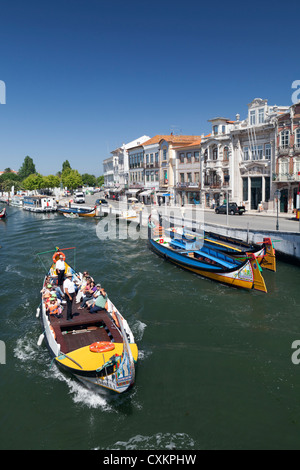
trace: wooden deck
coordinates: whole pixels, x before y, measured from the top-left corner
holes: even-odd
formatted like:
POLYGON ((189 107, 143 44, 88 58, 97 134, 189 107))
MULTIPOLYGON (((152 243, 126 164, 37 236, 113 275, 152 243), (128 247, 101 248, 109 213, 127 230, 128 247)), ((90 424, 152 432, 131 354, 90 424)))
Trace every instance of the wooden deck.
POLYGON ((60 344, 62 353, 67 353, 79 348, 84 347, 98 341, 113 341, 117 343, 123 343, 123 338, 109 314, 104 310, 91 314, 88 309, 77 310, 80 304, 76 304, 74 298, 73 307, 73 319, 70 321, 67 320, 67 306, 63 305, 62 318, 50 317, 50 321, 56 336, 56 341, 60 344))

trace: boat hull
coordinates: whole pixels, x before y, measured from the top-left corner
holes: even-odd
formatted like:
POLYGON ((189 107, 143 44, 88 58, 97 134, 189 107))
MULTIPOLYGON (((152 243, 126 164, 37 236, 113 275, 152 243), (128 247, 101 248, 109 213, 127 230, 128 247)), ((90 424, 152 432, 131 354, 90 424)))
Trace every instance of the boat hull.
MULTIPOLYGON (((112 392, 120 394, 131 388, 135 381, 135 364, 138 358, 138 350, 132 333, 127 322, 108 298, 107 309, 93 314, 85 309, 80 311, 81 313, 76 313, 76 303, 74 307, 72 322, 67 320, 65 307, 59 317, 47 314, 45 303, 42 298, 41 306, 38 310, 37 316, 39 316, 42 324, 43 336, 53 362, 65 373, 70 374, 89 388, 100 393, 112 392), (107 351, 101 349, 99 353, 94 351, 90 346, 98 341, 104 341, 110 345, 107 351)), ((55 273, 55 265, 51 266, 48 275, 53 277, 55 273)), ((67 265, 66 272, 76 273, 67 265)))
POLYGON ((263 279, 259 272, 259 267, 254 255, 252 260, 247 260, 238 267, 233 269, 227 269, 229 270, 215 268, 203 267, 198 261, 188 257, 188 256, 179 254, 157 242, 151 239, 149 241, 151 249, 166 260, 184 269, 211 280, 234 287, 245 289, 254 289, 254 288, 263 292, 267 292, 265 284, 263 279))

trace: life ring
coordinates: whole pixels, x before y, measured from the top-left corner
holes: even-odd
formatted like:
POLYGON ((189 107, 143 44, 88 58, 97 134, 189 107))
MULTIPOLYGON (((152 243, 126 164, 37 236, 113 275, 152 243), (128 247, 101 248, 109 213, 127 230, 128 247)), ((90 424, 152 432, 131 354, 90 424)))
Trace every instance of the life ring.
POLYGON ((107 352, 111 351, 115 349, 115 345, 113 343, 109 342, 104 342, 98 342, 94 343, 89 346, 90 351, 97 353, 106 352, 107 352))
POLYGON ((59 251, 55 253, 54 252, 53 259, 52 257, 54 263, 56 263, 58 260, 61 255, 63 257, 63 261, 65 261, 66 257, 64 253, 63 252, 59 252, 59 251))
POLYGON ((162 237, 160 240, 159 238, 159 243, 162 244, 164 243, 164 239, 162 237))

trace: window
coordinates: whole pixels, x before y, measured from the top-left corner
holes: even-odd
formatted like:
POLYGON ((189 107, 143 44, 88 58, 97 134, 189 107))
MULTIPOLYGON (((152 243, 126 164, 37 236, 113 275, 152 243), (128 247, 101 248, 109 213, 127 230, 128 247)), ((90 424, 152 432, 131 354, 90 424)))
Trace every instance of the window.
POLYGON ((255 110, 251 110, 250 113, 250 125, 255 125, 256 123, 256 115, 255 110))
POLYGON ((295 143, 296 147, 300 147, 300 128, 298 128, 296 129, 295 138, 295 143))
POLYGON ((294 161, 294 173, 297 177, 299 175, 300 169, 300 158, 298 157, 299 158, 295 158, 294 161))
POLYGON ((187 180, 190 184, 192 181, 192 173, 187 173, 187 180))
POLYGON ((159 153, 155 153, 155 163, 157 163, 158 165, 159 161, 159 153))
POLYGON ((263 159, 263 147, 262 145, 258 145, 256 146, 252 146, 251 148, 252 160, 258 160, 263 159))
POLYGON ((184 173, 180 173, 180 183, 184 183, 184 173))
POLYGON ((243 159, 244 161, 248 161, 249 159, 249 147, 247 146, 243 148, 243 159))
POLYGON ((187 155, 187 162, 190 163, 191 163, 191 160, 192 156, 191 152, 188 152, 187 155))
POLYGON ((271 159, 271 144, 266 144, 265 147, 265 158, 269 160, 271 159))
POLYGON ((289 160, 287 159, 281 159, 279 162, 279 172, 280 176, 286 176, 286 178, 289 174, 289 160))
POLYGON ((243 178, 243 201, 248 201, 248 178, 243 178))
POLYGON ((225 134, 226 130, 226 128, 224 124, 222 127, 222 134, 225 134))
POLYGON ((199 181, 199 172, 195 172, 195 183, 199 183, 200 179, 199 181))
POLYGON ((184 163, 185 155, 184 153, 180 153, 180 163, 184 163))
POLYGON ((214 125, 216 126, 213 126, 213 132, 216 136, 218 133, 218 125, 214 125))
POLYGON ((204 153, 204 162, 206 163, 208 159, 208 149, 206 149, 204 153))
POLYGON ((165 148, 163 148, 163 160, 167 160, 167 149, 165 148))
POLYGON ((290 136, 290 132, 289 130, 285 130, 280 133, 280 146, 283 148, 288 148, 289 146, 290 136))
POLYGON ((264 108, 260 108, 258 111, 258 122, 259 124, 264 123, 264 108))
POLYGON ((223 152, 223 159, 224 161, 228 161, 229 159, 229 149, 226 145, 226 147, 224 147, 223 152))
POLYGON ((153 164, 153 154, 154 153, 150 154, 150 163, 153 164))
POLYGON ((157 171, 155 171, 155 181, 158 182, 159 180, 159 172, 157 171))
POLYGON ((218 148, 219 147, 215 146, 213 148, 213 160, 217 160, 218 158, 218 148))
POLYGON ((200 158, 200 152, 199 151, 195 151, 194 154, 195 162, 199 162, 200 158))

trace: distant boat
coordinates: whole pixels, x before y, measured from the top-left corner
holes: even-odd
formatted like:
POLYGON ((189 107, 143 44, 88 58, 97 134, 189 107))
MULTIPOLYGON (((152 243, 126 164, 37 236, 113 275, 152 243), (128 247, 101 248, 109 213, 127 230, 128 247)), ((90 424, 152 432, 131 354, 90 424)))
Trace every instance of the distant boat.
POLYGON ((59 207, 58 210, 58 212, 65 215, 66 214, 76 214, 79 216, 83 214, 85 214, 84 215, 93 213, 96 210, 93 208, 81 208, 73 207, 69 208, 59 207))
POLYGON ((198 240, 189 240, 185 238, 173 238, 166 236, 162 230, 152 238, 152 226, 149 224, 148 233, 148 238, 150 246, 155 253, 178 266, 204 277, 230 286, 248 289, 255 289, 266 293, 267 289, 263 277, 261 273, 261 269, 254 253, 247 253, 246 259, 240 260, 239 259, 207 246, 198 240))
MULTIPOLYGON (((51 356, 57 366, 65 372, 70 373, 86 386, 99 392, 110 391, 120 394, 128 390, 135 383, 135 363, 138 358, 138 349, 132 332, 126 320, 108 298, 107 303, 107 308, 91 314, 86 307, 78 311, 74 298, 73 303, 72 320, 67 320, 67 308, 62 303, 62 311, 57 313, 54 306, 55 315, 48 312, 45 299, 42 299, 41 306, 37 311, 37 316, 41 319, 43 333, 39 339, 38 344, 45 340, 51 356)), ((50 279, 55 284, 57 278, 55 264, 61 254, 65 260, 65 251, 74 248, 65 248, 65 249, 48 252, 53 254, 53 262, 43 282, 43 289, 47 287, 50 279)), ((82 279, 82 274, 76 272, 69 264, 65 263, 66 267, 66 274, 71 275, 74 281, 82 279)), ((38 256, 44 255, 46 253, 39 253, 38 256)))
POLYGON ((38 213, 52 212, 57 210, 56 200, 54 197, 50 197, 43 195, 40 195, 36 196, 25 196, 23 199, 23 209, 27 211, 38 213))
POLYGON ((6 208, 5 208, 1 210, 0 215, 0 219, 2 219, 6 218, 7 215, 6 208))

